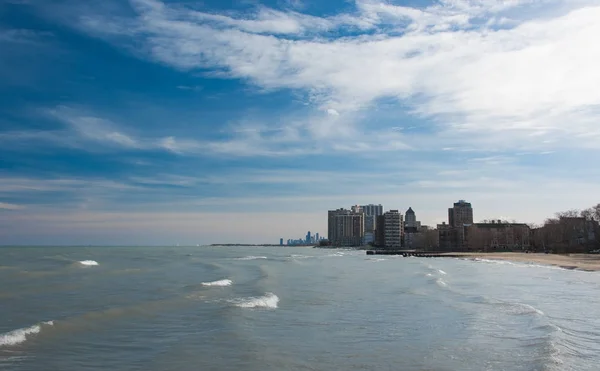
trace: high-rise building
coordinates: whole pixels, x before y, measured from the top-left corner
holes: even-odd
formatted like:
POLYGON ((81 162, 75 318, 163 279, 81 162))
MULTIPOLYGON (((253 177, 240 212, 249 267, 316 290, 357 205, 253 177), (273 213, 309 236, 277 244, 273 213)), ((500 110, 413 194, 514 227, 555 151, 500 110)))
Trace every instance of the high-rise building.
POLYGON ((305 240, 307 244, 310 244, 311 242, 311 233, 309 230, 306 235, 306 239, 305 240))
POLYGON ((283 244, 284 241, 283 238, 280 238, 280 246, 283 246, 284 242, 283 244))
POLYGON ((402 242, 404 223, 402 214, 397 210, 391 210, 377 217, 377 222, 375 242, 378 246, 388 249, 400 249, 402 246, 402 242))
POLYGON ((412 208, 413 207, 409 207, 405 214, 403 247, 410 249, 415 248, 415 240, 421 228, 421 223, 416 219, 416 215, 412 208))
POLYGON ((405 214, 405 232, 417 232, 418 227, 415 212, 411 209, 413 208, 409 207, 405 214))
POLYGON ((318 242, 320 240, 319 237, 319 233, 317 233, 316 232, 315 237, 316 242, 318 242))
POLYGON ((376 222, 377 216, 383 215, 383 206, 380 204, 377 205, 373 204, 369 204, 367 205, 363 205, 359 206, 362 211, 365 215, 365 233, 373 233, 376 228, 376 222))
POLYGON ((344 246, 348 247, 353 246, 360 246, 363 244, 364 230, 364 214, 361 212, 357 212, 348 210, 341 208, 343 209, 331 210, 328 211, 328 236, 329 240, 333 246, 344 246))
POLYGON ((453 208, 448 208, 449 222, 450 226, 455 227, 463 227, 464 225, 468 225, 473 224, 473 210, 470 203, 463 200, 459 200, 458 202, 454 203, 453 208))
POLYGON ((438 225, 440 249, 444 249, 458 251, 466 249, 466 228, 473 224, 473 210, 471 204, 463 200, 460 200, 452 205, 454 206, 448 209, 448 224, 438 225))

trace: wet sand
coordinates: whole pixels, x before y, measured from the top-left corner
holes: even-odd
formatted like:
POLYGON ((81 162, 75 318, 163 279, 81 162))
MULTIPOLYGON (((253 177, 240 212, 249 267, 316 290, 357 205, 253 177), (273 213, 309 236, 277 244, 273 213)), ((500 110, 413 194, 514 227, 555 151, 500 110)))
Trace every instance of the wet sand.
POLYGON ((521 253, 507 252, 505 253, 452 253, 454 256, 458 255, 467 258, 473 258, 495 260, 500 260, 525 263, 542 264, 556 266, 567 269, 574 269, 588 271, 600 271, 600 254, 567 254, 563 255, 555 254, 533 253, 521 253))

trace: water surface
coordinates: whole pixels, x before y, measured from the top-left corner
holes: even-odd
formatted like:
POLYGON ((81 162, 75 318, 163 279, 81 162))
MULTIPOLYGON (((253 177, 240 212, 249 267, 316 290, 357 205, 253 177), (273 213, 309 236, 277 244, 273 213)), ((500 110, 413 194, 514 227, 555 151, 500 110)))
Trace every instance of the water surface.
POLYGON ((361 251, 276 247, 130 247, 0 248, 0 369, 22 370, 358 370, 597 370, 600 363, 600 274, 533 265, 463 260, 367 256, 361 251))

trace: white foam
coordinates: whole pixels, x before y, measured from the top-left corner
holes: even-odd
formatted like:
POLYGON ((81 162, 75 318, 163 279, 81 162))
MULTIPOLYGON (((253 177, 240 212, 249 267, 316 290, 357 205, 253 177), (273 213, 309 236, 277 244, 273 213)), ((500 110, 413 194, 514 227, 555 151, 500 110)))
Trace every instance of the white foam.
POLYGON ((27 336, 30 335, 39 333, 44 325, 52 326, 54 324, 53 321, 48 321, 37 324, 30 327, 14 330, 4 334, 0 334, 0 346, 10 346, 19 344, 24 342, 27 340, 27 336))
POLYGON ((528 304, 520 303, 513 303, 513 307, 511 311, 511 313, 519 315, 531 314, 535 314, 543 316, 544 312, 528 304))
POLYGON ((436 281, 436 284, 441 287, 447 287, 447 283, 440 278, 439 277, 436 281))
POLYGON ((80 264, 86 266, 95 266, 99 265, 98 262, 97 262, 93 260, 82 260, 84 261, 79 261, 80 264))
POLYGON ((292 254, 290 257, 293 259, 304 259, 313 258, 313 256, 300 255, 292 254))
POLYGON ((205 286, 221 286, 219 287, 231 286, 233 283, 233 281, 229 279, 221 279, 223 280, 219 280, 210 282, 202 282, 202 285, 205 286))
POLYGON ((437 272, 443 275, 447 275, 448 274, 444 271, 440 269, 437 269, 437 272))
POLYGON ((268 292, 264 296, 258 297, 253 297, 245 299, 239 299, 231 301, 237 306, 243 308, 263 308, 274 309, 278 307, 279 300, 278 296, 272 293, 268 292))
POLYGON ((236 258, 236 260, 252 260, 265 259, 269 259, 265 256, 245 256, 247 257, 236 258))

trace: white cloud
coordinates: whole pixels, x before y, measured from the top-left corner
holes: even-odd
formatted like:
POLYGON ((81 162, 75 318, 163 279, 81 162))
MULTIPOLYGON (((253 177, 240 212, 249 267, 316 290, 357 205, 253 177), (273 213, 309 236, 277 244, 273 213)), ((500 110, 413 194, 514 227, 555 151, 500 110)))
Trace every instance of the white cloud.
POLYGON ((585 146, 598 149, 600 130, 595 121, 600 101, 600 72, 595 65, 600 58, 600 45, 594 41, 600 30, 600 3, 596 0, 569 2, 562 0, 532 1, 470 0, 445 0, 426 8, 415 8, 368 0, 357 1, 358 13, 320 19, 293 12, 283 12, 262 8, 247 20, 172 7, 154 0, 136 1, 139 18, 128 20, 145 43, 145 51, 155 60, 183 69, 210 68, 219 70, 221 75, 247 79, 264 88, 291 88, 309 91, 312 102, 342 114, 370 107, 380 98, 393 97, 408 106, 415 115, 425 116, 436 120, 443 135, 450 138, 459 128, 475 147, 491 131, 495 132, 493 139, 503 146, 515 139, 543 129, 542 140, 561 139, 563 147, 585 146), (382 33, 328 39, 320 37, 319 31, 359 24, 374 28, 389 24, 402 32, 393 36, 382 33), (288 39, 271 35, 301 33, 309 29, 317 34, 297 39, 288 39), (499 29, 489 28, 500 23, 508 26, 499 29), (206 24, 206 18, 219 24, 206 24))
POLYGON ((339 116, 338 110, 337 112, 335 109, 327 109, 327 113, 332 116, 339 116))

